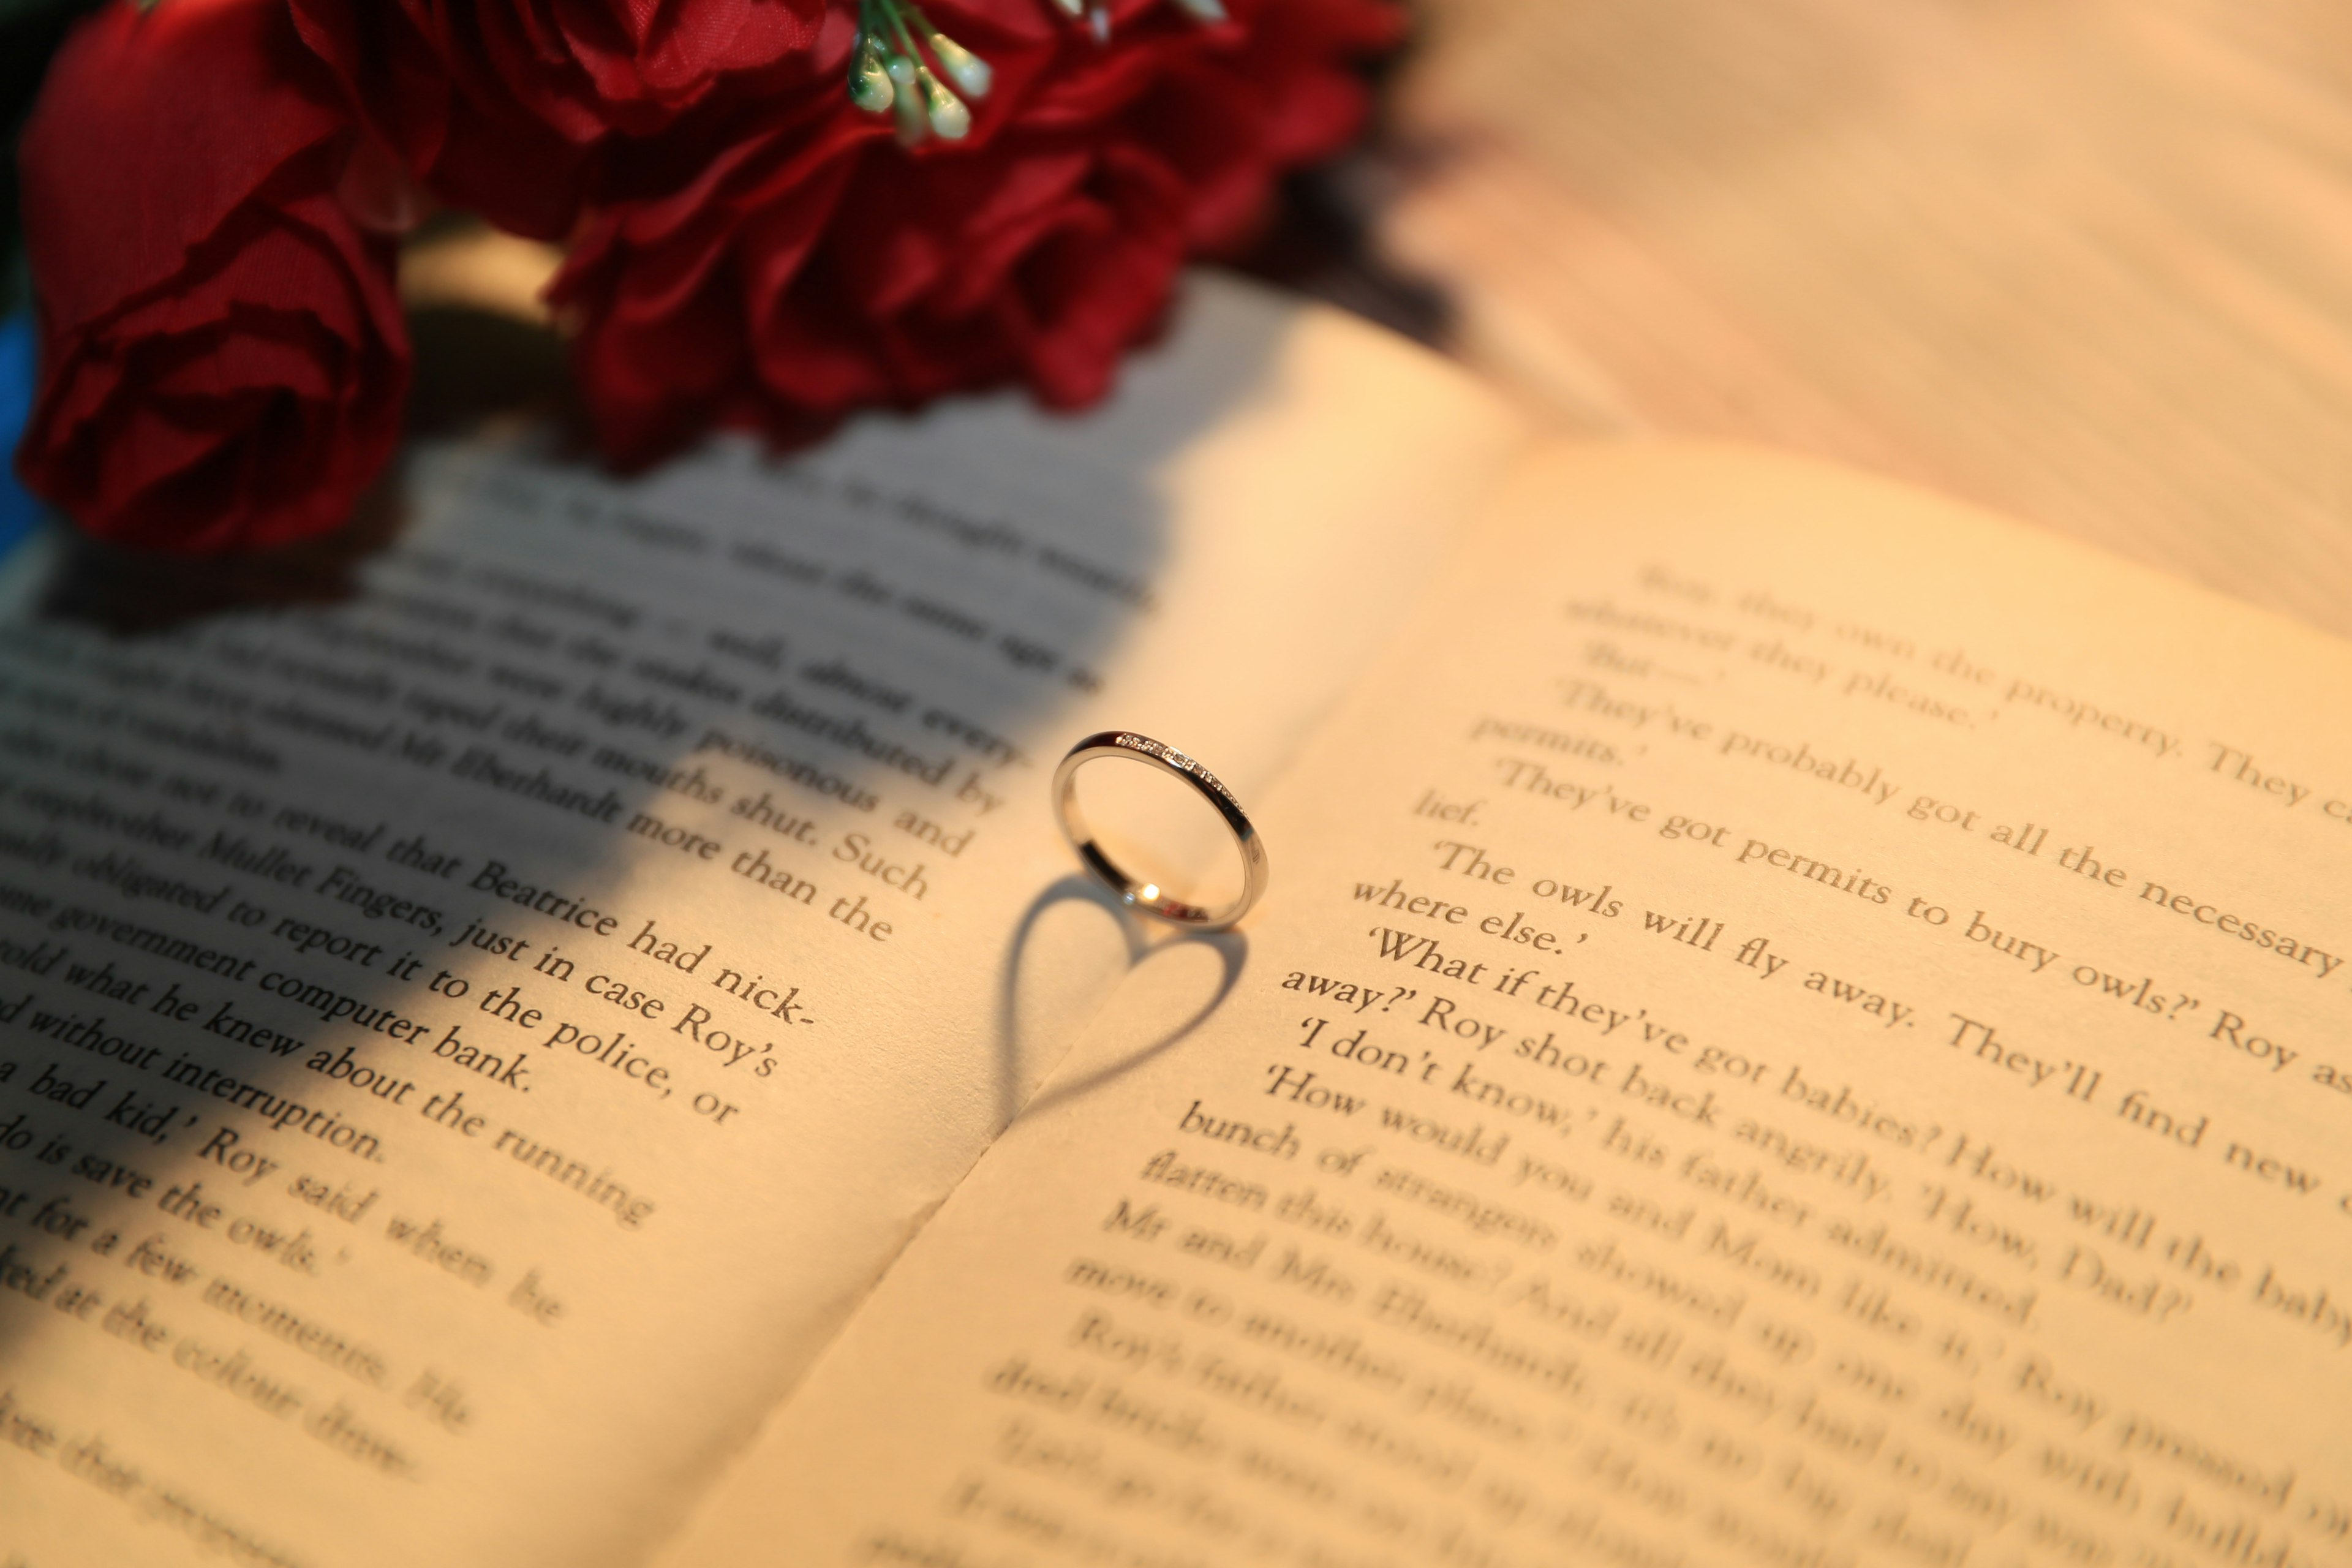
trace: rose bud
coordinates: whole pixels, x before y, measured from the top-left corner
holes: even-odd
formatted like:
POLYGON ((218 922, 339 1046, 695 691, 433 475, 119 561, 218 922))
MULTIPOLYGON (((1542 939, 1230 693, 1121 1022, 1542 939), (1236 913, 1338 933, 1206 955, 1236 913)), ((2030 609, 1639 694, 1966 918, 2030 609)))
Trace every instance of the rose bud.
POLYGON ((282 0, 171 0, 149 13, 117 0, 79 25, 55 58, 20 143, 23 216, 41 338, 39 389, 16 461, 26 482, 92 534, 121 543, 194 552, 270 546, 335 529, 394 449, 411 365, 394 288, 391 239, 361 227, 340 192, 382 189, 353 159, 356 139, 331 85, 295 37, 282 0))

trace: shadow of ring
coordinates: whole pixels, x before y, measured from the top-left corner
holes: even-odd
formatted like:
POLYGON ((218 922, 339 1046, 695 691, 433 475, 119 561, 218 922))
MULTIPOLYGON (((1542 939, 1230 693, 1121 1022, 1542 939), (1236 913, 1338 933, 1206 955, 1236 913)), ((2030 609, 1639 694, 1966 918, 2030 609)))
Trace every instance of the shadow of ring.
POLYGON ((1211 1017, 1234 988, 1247 963, 1247 936, 1236 931, 1192 932, 1174 931, 1160 941, 1150 941, 1142 921, 1095 878, 1072 872, 1043 889, 1024 912, 1009 943, 998 1000, 997 1032, 1000 1069, 999 1105, 1001 1121, 1007 1123, 1024 1110, 1033 1111, 1089 1092, 1175 1047, 1211 1017), (1118 923, 1127 948, 1129 974, 1155 952, 1181 944, 1202 944, 1216 952, 1223 970, 1218 986, 1209 1000, 1174 1029, 1131 1054, 1080 1079, 1059 1085, 1024 1105, 1019 1102, 1020 1055, 1017 1016, 1017 989, 1024 955, 1038 921, 1054 906, 1069 901, 1087 902, 1108 912, 1118 923))

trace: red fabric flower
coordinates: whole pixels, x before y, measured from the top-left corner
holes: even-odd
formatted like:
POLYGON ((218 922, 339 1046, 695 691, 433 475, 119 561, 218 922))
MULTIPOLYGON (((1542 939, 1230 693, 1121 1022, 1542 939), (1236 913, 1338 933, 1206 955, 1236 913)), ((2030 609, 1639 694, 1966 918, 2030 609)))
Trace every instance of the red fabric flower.
POLYGON ((362 232, 336 195, 352 170, 353 136, 332 90, 292 32, 283 0, 170 0, 149 15, 117 0, 81 24, 57 55, 20 145, 23 215, 42 332, 41 384, 17 459, 24 479, 94 534, 123 542, 192 552, 276 544, 335 528, 394 447, 410 364, 386 239, 362 232))
POLYGON ((340 79, 348 99, 373 131, 403 153, 414 176, 451 204, 478 211, 499 226, 542 239, 565 234, 594 175, 594 153, 614 134, 651 135, 709 98, 723 83, 773 68, 814 42, 826 0, 290 0, 300 34, 340 79))
POLYGON ((680 189, 592 211, 551 295, 576 326, 576 363, 601 441, 618 462, 649 461, 717 419, 790 434, 861 405, 918 402, 950 391, 1020 380, 1049 405, 1082 405, 1106 392, 1120 353, 1157 324, 1184 257, 1245 238, 1279 173, 1336 149, 1358 126, 1364 98, 1349 60, 1394 38, 1398 16, 1383 0, 1232 0, 1230 23, 1202 28, 1169 4, 1124 0, 1110 46, 1055 21, 1044 0, 935 0, 925 8, 941 28, 992 62, 997 78, 967 140, 897 146, 888 120, 851 107, 842 89, 855 24, 836 17, 755 132, 707 161, 680 189))

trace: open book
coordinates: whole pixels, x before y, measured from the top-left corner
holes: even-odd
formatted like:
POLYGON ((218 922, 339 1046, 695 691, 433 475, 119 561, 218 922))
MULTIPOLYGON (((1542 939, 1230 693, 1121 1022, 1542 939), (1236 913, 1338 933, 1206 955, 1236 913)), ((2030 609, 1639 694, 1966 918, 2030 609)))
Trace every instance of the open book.
POLYGON ((2336 1564, 2352 1550, 2352 746, 2340 713, 2352 653, 2317 636, 2047 537, 1876 481, 1740 450, 1547 447, 1442 363, 1348 321, 1204 279, 1179 332, 1103 414, 1060 422, 1006 399, 864 425, 788 462, 731 441, 626 484, 557 462, 526 437, 419 449, 404 479, 411 521, 346 605, 233 614, 128 640, 39 615, 48 562, 13 563, 0 669, 0 1563, 58 1564, 2336 1564), (1228 781, 1265 831, 1274 887, 1237 932, 1190 939, 1137 928, 1080 877, 1045 807, 1052 763, 1077 735, 1117 725, 1181 744, 1228 781))

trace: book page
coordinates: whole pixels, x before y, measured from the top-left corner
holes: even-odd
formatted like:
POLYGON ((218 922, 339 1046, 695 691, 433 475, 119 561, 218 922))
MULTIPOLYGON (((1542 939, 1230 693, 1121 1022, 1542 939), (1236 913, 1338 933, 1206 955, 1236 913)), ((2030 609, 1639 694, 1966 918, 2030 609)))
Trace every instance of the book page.
POLYGON ((1261 783, 1340 691, 1517 437, 1486 397, 1422 353, 1346 320, 1209 278, 1174 335, 1099 415, 1059 419, 1008 396, 861 424, 789 460, 731 438, 633 482, 608 479, 521 439, 420 449, 404 479, 409 524, 346 604, 224 613, 130 638, 38 613, 45 563, 18 565, 0 663, 0 1563, 590 1563, 640 1562, 1034 1084, 1135 954, 1106 900, 1087 892, 1045 806, 1045 780, 1070 740, 1112 722, 1152 728, 1261 783))
POLYGON ((672 1562, 925 1564, 1641 1565, 2336 1564, 2352 1557, 2352 753, 2338 714, 2352 651, 2196 590, 1895 487, 1763 454, 1669 447, 1557 456, 1531 468, 1466 567, 1263 803, 1274 889, 1240 933, 1160 949, 898 1265, 672 1562), (1229 995, 1171 1048, 1163 1042, 1238 967, 1229 995))

